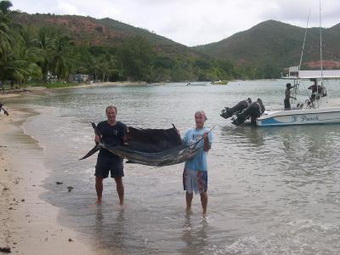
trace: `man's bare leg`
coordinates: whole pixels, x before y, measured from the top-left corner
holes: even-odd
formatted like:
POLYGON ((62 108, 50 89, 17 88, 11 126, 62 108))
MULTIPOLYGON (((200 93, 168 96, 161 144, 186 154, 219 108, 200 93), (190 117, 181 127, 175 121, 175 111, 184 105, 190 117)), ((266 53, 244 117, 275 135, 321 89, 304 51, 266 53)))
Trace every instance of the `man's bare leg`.
POLYGON ((191 208, 193 196, 193 193, 190 193, 186 192, 186 211, 187 213, 191 213, 192 212, 191 208))
POLYGON ((119 199, 119 203, 120 205, 124 205, 124 187, 122 177, 115 177, 116 184, 116 188, 119 199))
POLYGON ((97 195, 97 199, 96 204, 101 204, 102 200, 103 186, 103 178, 101 177, 96 177, 95 182, 95 187, 97 195))
POLYGON ((208 196, 206 192, 201 194, 200 195, 201 199, 201 203, 203 211, 203 215, 204 217, 207 213, 207 212, 208 196))

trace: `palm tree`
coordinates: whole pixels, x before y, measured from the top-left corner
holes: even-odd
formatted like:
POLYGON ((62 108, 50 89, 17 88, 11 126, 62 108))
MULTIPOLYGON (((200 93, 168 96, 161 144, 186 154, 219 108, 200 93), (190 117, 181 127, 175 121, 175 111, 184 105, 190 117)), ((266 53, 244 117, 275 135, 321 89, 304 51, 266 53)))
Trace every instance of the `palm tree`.
POLYGON ((10 18, 8 14, 9 12, 9 8, 13 5, 8 1, 0 1, 0 56, 3 51, 9 49, 11 44, 11 38, 9 33, 10 31, 9 25, 10 23, 10 18))
POLYGON ((35 47, 30 46, 29 38, 24 34, 28 34, 20 27, 12 35, 16 42, 12 48, 10 54, 6 54, 3 60, 3 70, 5 78, 14 82, 20 85, 24 84, 28 79, 33 78, 41 78, 41 69, 36 63, 39 59, 39 53, 35 47))
POLYGON ((9 14, 9 8, 13 5, 8 1, 1 1, 0 4, 0 71, 0 81, 11 80, 11 84, 16 83, 21 85, 26 82, 29 78, 41 76, 41 69, 36 64, 39 58, 39 55, 35 48, 30 45, 30 41, 29 32, 24 30, 22 26, 12 23, 9 14))
POLYGON ((38 32, 38 37, 37 39, 33 41, 34 45, 39 49, 41 58, 37 63, 40 67, 42 71, 42 78, 45 83, 48 79, 48 75, 51 68, 52 62, 51 57, 50 57, 53 51, 54 39, 54 31, 47 27, 42 27, 38 32))
POLYGON ((72 58, 71 60, 72 52, 72 45, 69 37, 62 35, 62 33, 56 29, 52 27, 42 27, 38 33, 38 38, 35 42, 35 45, 40 49, 42 58, 38 63, 42 70, 43 75, 43 79, 46 83, 49 73, 58 77, 58 80, 65 80, 68 76, 71 71, 72 65, 72 58))
POLYGON ((13 40, 13 39, 10 32, 10 18, 8 14, 9 13, 9 9, 12 5, 11 2, 7 1, 0 1, 0 82, 5 80, 5 74, 4 70, 5 66, 5 61, 11 53, 11 47, 13 40))
POLYGON ((72 61, 71 60, 71 54, 70 47, 71 45, 70 38, 66 36, 57 36, 54 40, 53 50, 51 58, 52 62, 51 67, 52 72, 58 77, 58 80, 63 80, 67 79, 69 74, 70 74, 72 61))

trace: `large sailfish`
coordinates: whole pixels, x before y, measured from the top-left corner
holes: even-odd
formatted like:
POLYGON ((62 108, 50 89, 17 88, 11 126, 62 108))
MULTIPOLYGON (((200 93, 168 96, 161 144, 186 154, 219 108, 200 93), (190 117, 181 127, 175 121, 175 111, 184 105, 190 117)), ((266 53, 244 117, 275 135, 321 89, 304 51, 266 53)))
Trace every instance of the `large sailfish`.
MULTIPOLYGON (((196 153, 201 147, 200 143, 202 139, 190 145, 185 145, 182 141, 180 136, 177 131, 174 125, 172 128, 166 129, 142 129, 140 128, 128 127, 127 138, 127 144, 120 146, 111 146, 106 144, 101 141, 83 157, 79 160, 82 160, 92 155, 102 148, 106 149, 114 154, 119 156, 128 160, 127 163, 134 163, 152 166, 164 166, 178 164, 194 157, 196 153)), ((94 123, 91 123, 94 129, 96 134, 100 135, 98 128, 94 123)))

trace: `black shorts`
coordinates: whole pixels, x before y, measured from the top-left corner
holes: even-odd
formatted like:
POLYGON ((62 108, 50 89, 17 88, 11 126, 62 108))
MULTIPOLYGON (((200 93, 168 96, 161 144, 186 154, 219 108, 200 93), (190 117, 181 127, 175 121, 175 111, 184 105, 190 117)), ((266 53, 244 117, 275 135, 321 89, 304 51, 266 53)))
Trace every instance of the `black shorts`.
POLYGON ((107 178, 110 171, 112 179, 113 178, 118 177, 123 177, 124 173, 123 160, 112 157, 98 157, 97 162, 95 169, 95 176, 98 177, 107 178))

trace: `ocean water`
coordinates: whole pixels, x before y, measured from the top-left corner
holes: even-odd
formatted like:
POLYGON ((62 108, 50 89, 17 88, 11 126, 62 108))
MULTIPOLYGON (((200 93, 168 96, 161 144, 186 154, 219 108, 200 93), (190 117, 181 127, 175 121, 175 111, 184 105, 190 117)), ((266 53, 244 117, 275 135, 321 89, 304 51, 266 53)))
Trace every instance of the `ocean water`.
MULTIPOLYGON (((286 81, 278 80, 230 82, 227 86, 188 86, 184 83, 154 84, 143 86, 115 87, 96 87, 58 90, 49 95, 13 100, 7 104, 25 105, 35 109, 41 114, 31 117, 22 125, 26 133, 38 141, 44 155, 44 163, 50 170, 50 176, 43 182, 47 192, 42 195, 42 199, 60 208, 59 222, 77 231, 84 242, 91 244, 101 254, 309 254, 340 254, 340 125, 331 125, 259 128, 250 126, 236 127, 218 115, 225 106, 232 106, 239 101, 250 97, 254 100, 261 97, 267 109, 282 108, 286 81), (182 176, 183 164, 164 167, 153 167, 134 164, 125 164, 125 187, 126 209, 120 210, 114 182, 110 177, 104 181, 104 200, 102 206, 95 206, 94 171, 96 155, 79 162, 79 158, 93 147, 93 132, 90 121, 98 122, 105 119, 105 107, 111 103, 118 107, 118 119, 130 126, 145 128, 171 128, 173 123, 182 134, 194 124, 194 111, 203 110, 207 113, 206 127, 213 127, 214 141, 208 156, 209 172, 209 193, 208 216, 203 219, 199 196, 195 194, 193 202, 193 214, 185 215, 185 194, 182 188, 182 176), (70 193, 67 187, 74 187, 70 193)), ((339 80, 329 83, 328 94, 340 98, 339 80)), ((307 98, 307 89, 302 87, 300 96, 307 98)))

